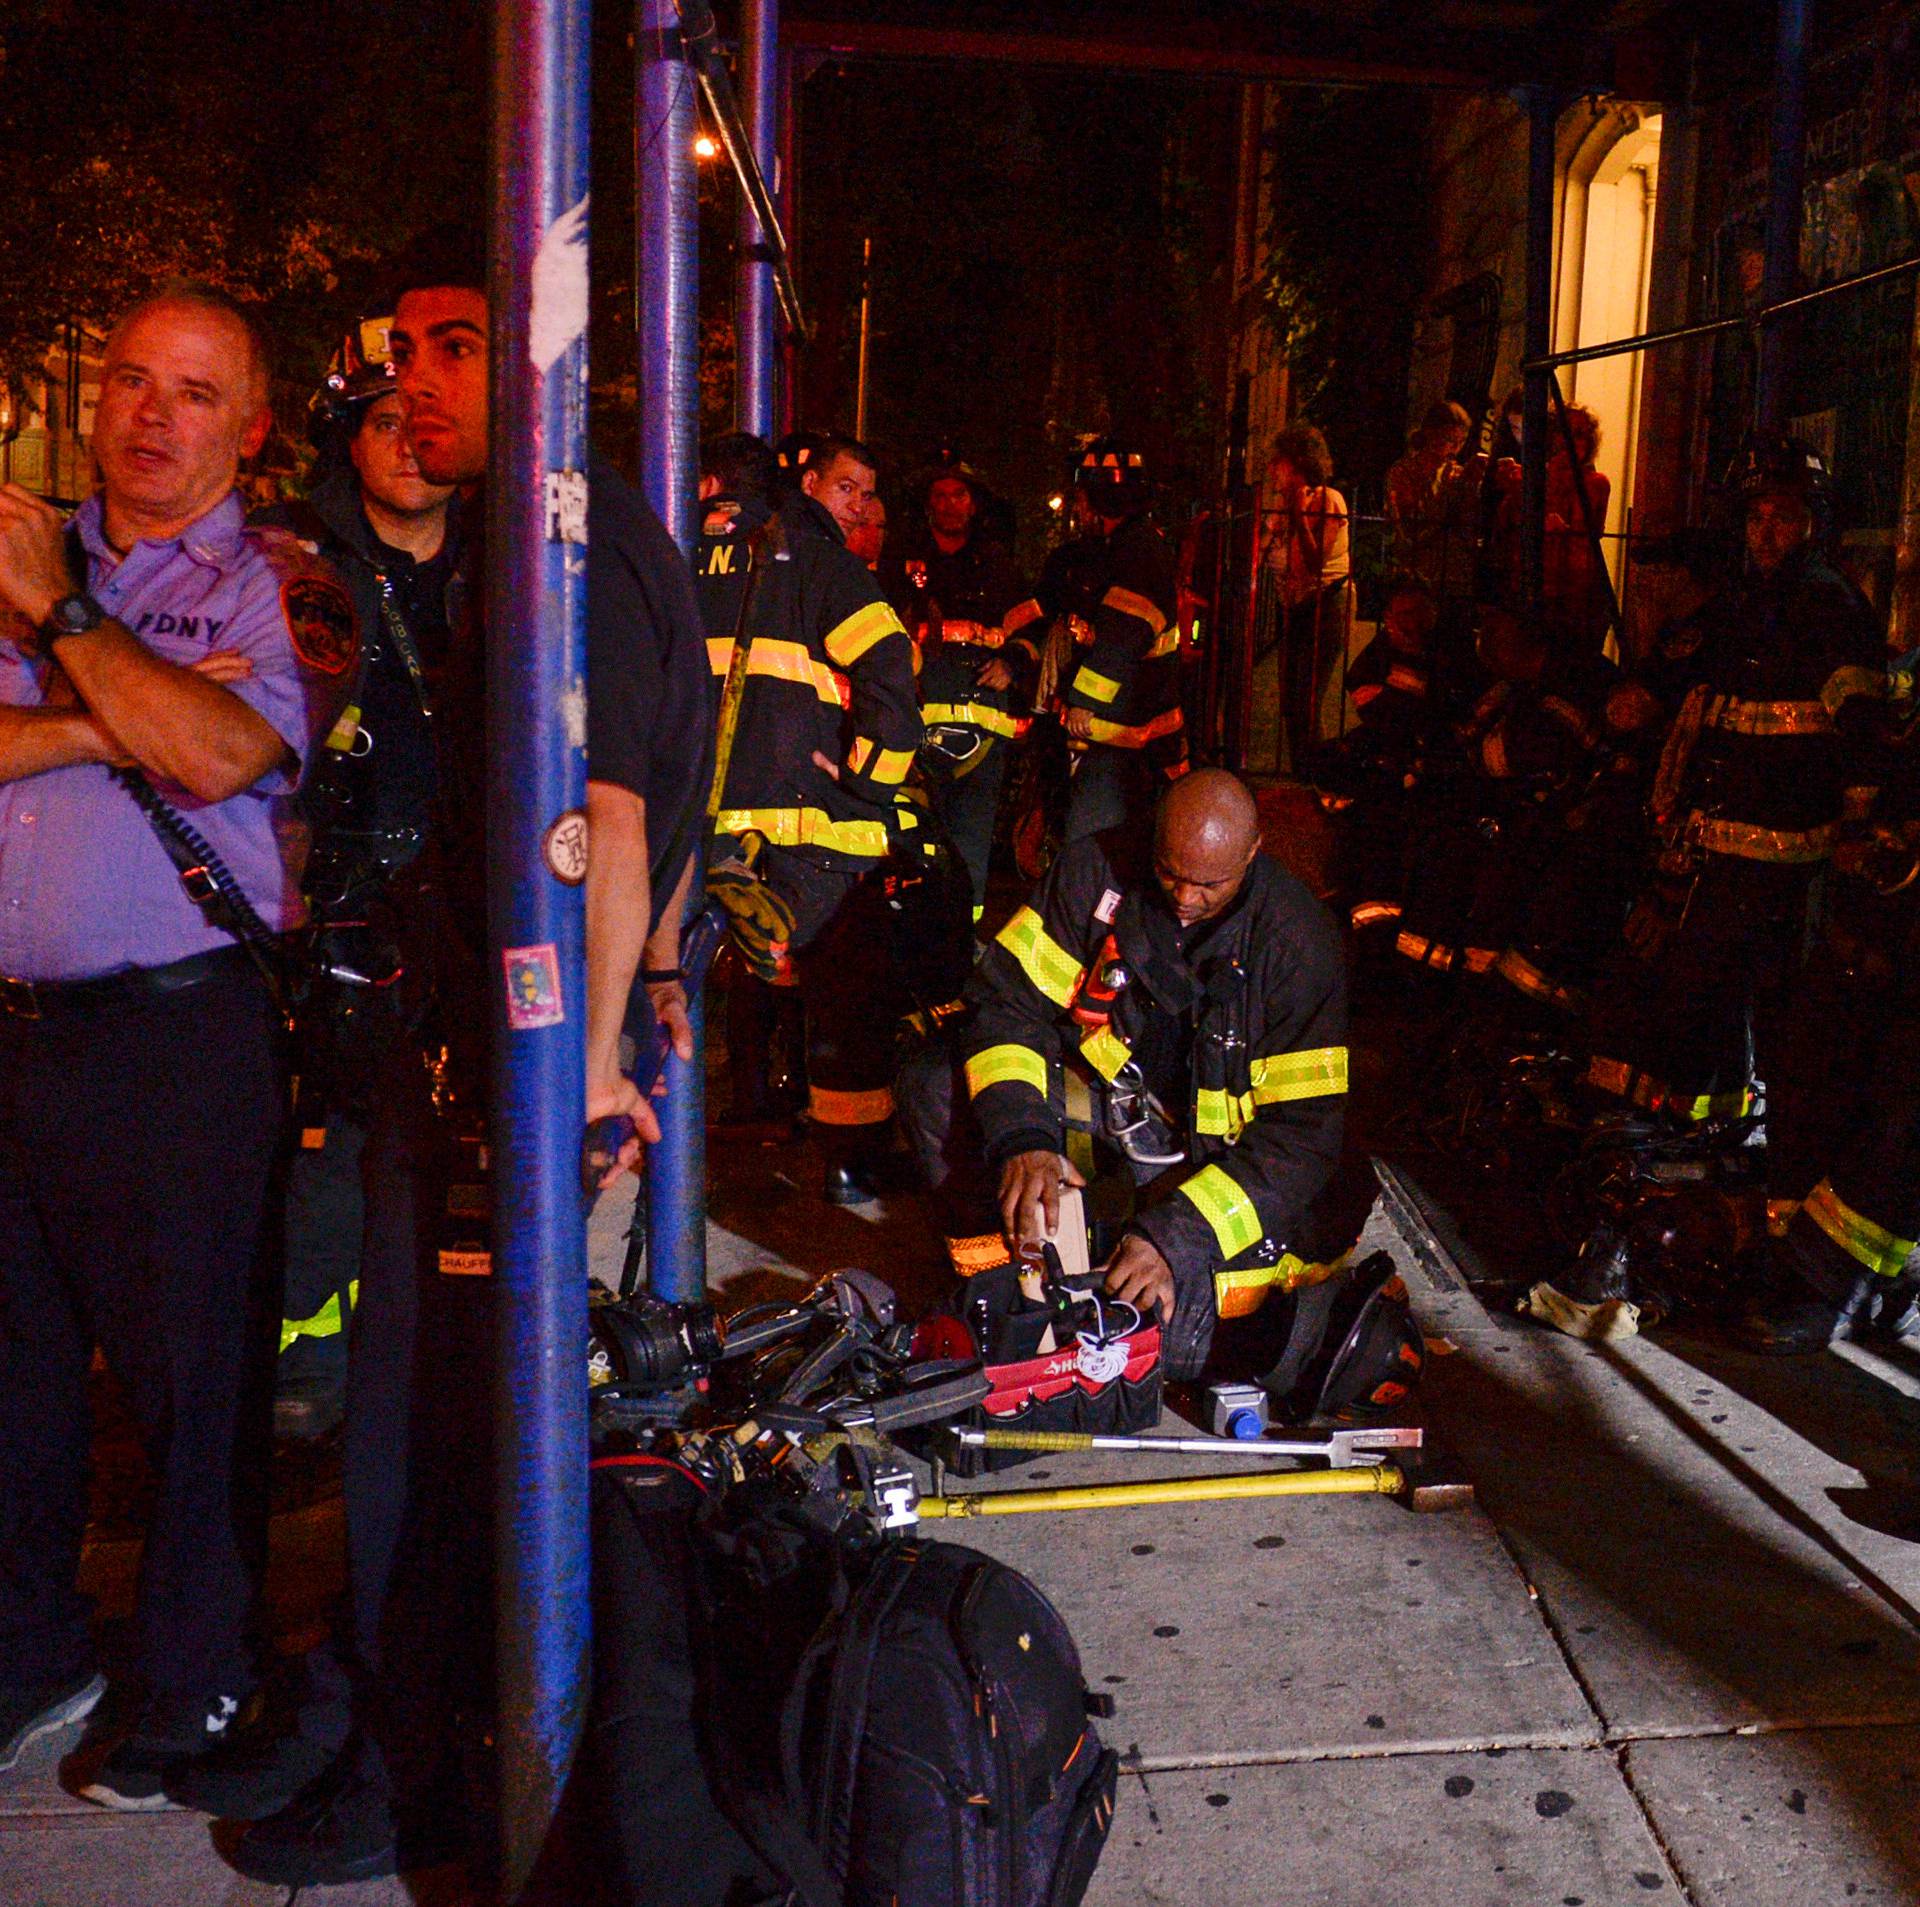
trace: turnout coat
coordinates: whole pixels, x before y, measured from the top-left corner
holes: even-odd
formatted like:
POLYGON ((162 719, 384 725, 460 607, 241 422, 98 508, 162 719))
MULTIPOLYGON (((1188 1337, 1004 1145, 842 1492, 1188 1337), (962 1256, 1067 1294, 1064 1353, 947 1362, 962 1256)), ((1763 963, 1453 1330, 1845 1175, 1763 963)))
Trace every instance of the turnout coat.
POLYGON ((1098 1090, 1123 1073, 1155 1015, 1191 1026, 1189 1103, 1166 1110, 1183 1128, 1189 1156, 1169 1194, 1149 1204, 1133 1224, 1165 1257, 1175 1276, 1179 1314, 1210 1337, 1213 1315, 1232 1317, 1255 1310, 1272 1289, 1310 1282, 1317 1271, 1295 1251, 1308 1210, 1334 1171, 1341 1148, 1348 1065, 1344 961, 1334 924, 1303 884, 1261 854, 1233 908, 1201 934, 1189 961, 1144 853, 1117 831, 1072 844, 986 952, 968 990, 975 1011, 959 1048, 968 1093, 992 1163, 1029 1149, 1065 1150, 1065 1073, 1071 1068, 1098 1090), (1128 977, 1104 1018, 1085 993, 1091 969, 1097 991, 1117 960, 1128 977))

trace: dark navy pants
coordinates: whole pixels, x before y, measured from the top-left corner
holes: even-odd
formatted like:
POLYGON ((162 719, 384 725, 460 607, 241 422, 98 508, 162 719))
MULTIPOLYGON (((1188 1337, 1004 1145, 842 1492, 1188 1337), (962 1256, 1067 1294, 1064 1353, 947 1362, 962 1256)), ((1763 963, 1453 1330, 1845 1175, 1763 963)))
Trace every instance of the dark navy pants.
POLYGON ((277 1015, 260 979, 240 956, 194 987, 28 1018, 0 1015, 0 1682, 39 1683, 82 1674, 94 1666, 88 1604, 75 1584, 88 1510, 90 1360, 97 1345, 125 1392, 157 1481, 138 1589, 134 1665, 155 1691, 188 1700, 247 1689, 253 1675, 248 1636, 265 1549, 267 1429, 278 1300, 259 1268, 267 1185, 285 1108, 277 1015))

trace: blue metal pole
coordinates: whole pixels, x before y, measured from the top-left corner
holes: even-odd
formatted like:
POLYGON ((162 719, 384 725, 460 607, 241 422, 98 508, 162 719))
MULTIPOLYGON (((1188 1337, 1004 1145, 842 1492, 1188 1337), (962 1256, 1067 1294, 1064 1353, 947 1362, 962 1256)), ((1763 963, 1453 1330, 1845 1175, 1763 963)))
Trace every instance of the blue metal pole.
MULTIPOLYGON (((770 441, 774 435, 776 302, 773 265, 766 251, 768 241, 751 206, 743 195, 739 218, 735 302, 736 354, 736 424, 770 441)), ((779 63, 778 0, 742 0, 740 61, 741 103, 753 157, 771 189, 776 183, 779 63)))
MULTIPOLYGON (((691 555, 696 533, 699 395, 698 298, 698 205, 692 146, 696 131, 695 80, 682 54, 674 0, 638 0, 635 17, 636 95, 636 244, 640 467, 643 490, 681 549, 691 555)), ((654 1101, 663 1136, 646 1161, 648 1283, 653 1296, 676 1302, 699 1300, 706 1289, 704 1014, 698 993, 692 995, 695 1048, 691 1063, 669 1054, 664 1066, 665 1097, 654 1101)))
POLYGON ((584 805, 584 738, 568 713, 584 670, 586 597, 587 232, 590 21, 579 0, 498 0, 494 10, 491 285, 491 456, 487 488, 488 900, 493 969, 492 1151, 495 1198, 498 1670, 505 1896, 518 1896, 548 1836, 582 1728, 590 1647, 587 1523, 586 1270, 578 1165, 584 1091, 584 914, 582 890, 549 872, 542 844, 555 821, 584 805))

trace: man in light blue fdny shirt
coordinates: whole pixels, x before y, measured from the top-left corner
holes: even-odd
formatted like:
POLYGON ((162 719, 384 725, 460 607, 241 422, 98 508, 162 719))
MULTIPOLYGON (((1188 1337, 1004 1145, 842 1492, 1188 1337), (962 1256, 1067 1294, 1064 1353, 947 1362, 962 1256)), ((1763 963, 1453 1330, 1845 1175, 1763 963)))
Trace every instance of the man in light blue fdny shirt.
POLYGON ((91 1798, 122 1809, 162 1807, 165 1768, 217 1744, 254 1681, 246 1635, 264 1549, 264 1492, 242 1451, 266 1452, 248 1414, 270 1371, 272 1306, 253 1273, 270 1163, 284 1111, 276 1009, 253 961, 195 901, 115 767, 135 767, 206 842, 272 933, 299 926, 298 837, 284 811, 309 750, 333 723, 358 654, 353 612, 340 583, 289 537, 246 530, 234 479, 268 431, 265 349, 248 319, 216 292, 179 286, 137 305, 110 334, 92 444, 103 486, 67 527, 46 503, 13 485, 0 487, 0 1451, 0 1770, 34 1737, 88 1712, 102 1690, 76 1574, 85 1522, 89 1363, 96 1343, 125 1388, 159 1480, 136 1613, 139 1720, 84 1785, 91 1798))

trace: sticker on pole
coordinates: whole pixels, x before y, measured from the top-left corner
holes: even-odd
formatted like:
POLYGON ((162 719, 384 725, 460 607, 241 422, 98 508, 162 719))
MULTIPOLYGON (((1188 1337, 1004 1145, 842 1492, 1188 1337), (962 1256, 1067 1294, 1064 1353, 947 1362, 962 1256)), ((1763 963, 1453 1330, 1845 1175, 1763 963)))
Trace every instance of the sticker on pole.
POLYGON ((583 810, 575 809, 563 813, 546 831, 542 844, 543 858, 554 877, 565 885, 578 887, 585 879, 588 862, 588 821, 583 810))
POLYGON ((554 470, 546 473, 544 489, 546 536, 548 541, 580 546, 587 545, 589 487, 586 472, 579 470, 554 470))
POLYGON ((535 1030, 563 1023, 565 1016, 556 946, 550 942, 532 947, 502 950, 508 1023, 512 1031, 535 1030))
POLYGON ((543 378, 587 328, 589 304, 588 200, 586 196, 552 222, 542 237, 533 262, 529 322, 529 357, 543 378))

